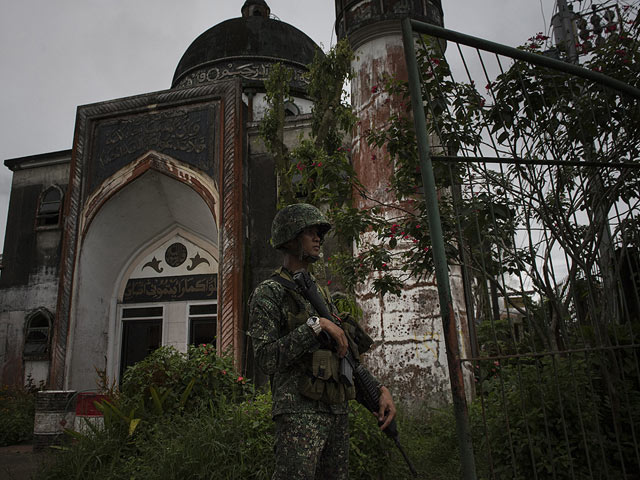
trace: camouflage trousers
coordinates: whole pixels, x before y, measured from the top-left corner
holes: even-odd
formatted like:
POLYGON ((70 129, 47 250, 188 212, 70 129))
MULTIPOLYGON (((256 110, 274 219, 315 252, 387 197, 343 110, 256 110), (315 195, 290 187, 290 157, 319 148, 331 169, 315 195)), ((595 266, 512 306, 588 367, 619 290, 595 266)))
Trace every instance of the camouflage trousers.
POLYGON ((283 414, 275 417, 276 430, 275 439, 275 471, 272 480, 348 480, 349 431, 347 414, 338 415, 326 413, 301 413, 299 414, 283 414))

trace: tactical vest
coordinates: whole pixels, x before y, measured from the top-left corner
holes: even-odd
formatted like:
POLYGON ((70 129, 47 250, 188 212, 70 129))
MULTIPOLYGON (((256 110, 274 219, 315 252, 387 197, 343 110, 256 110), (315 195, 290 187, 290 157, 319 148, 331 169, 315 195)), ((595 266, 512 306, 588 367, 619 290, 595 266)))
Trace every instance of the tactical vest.
MULTIPOLYGON (((306 356, 304 369, 306 374, 299 387, 300 393, 305 397, 328 404, 341 404, 348 400, 355 399, 356 394, 355 385, 348 386, 340 381, 340 359, 335 351, 322 347, 311 354, 306 356)), ((288 308, 287 333, 305 323, 311 314, 317 314, 308 310, 307 303, 297 291, 295 284, 289 276, 283 269, 278 269, 271 278, 285 287, 286 294, 289 306, 298 308, 288 308)), ((359 361, 359 355, 369 350, 373 341, 352 317, 348 313, 338 318, 347 338, 352 353, 356 361, 359 361)), ((330 310, 333 310, 328 290, 324 287, 318 287, 330 310)))

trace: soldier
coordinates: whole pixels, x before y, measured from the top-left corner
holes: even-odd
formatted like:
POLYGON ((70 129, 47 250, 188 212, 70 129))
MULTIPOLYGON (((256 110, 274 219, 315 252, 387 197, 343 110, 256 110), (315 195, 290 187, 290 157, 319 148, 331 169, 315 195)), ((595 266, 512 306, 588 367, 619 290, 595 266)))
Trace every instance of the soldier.
MULTIPOLYGON (((250 334, 257 364, 270 378, 273 400, 272 414, 276 425, 274 479, 347 479, 349 443, 348 426, 348 400, 355 397, 355 389, 340 382, 338 372, 340 359, 345 356, 349 343, 345 330, 337 324, 338 320, 318 317, 318 313, 305 298, 287 285, 293 285, 293 275, 318 260, 324 236, 332 227, 316 207, 306 204, 292 204, 278 212, 272 223, 272 245, 284 253, 283 266, 255 289, 250 300, 250 334), (320 340, 328 335, 334 342, 331 348, 320 340)), ((395 416, 396 410, 389 390, 376 381, 380 390, 380 410, 377 415, 382 429, 386 428, 395 416)), ((331 311, 337 313, 325 288, 320 290, 331 311)))

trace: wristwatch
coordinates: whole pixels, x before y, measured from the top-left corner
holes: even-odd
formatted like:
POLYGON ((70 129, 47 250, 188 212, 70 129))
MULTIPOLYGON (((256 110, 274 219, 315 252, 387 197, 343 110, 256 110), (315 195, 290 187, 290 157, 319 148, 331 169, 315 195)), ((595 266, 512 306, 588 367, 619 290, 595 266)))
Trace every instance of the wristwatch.
POLYGON ((319 317, 315 316, 312 316, 307 319, 306 323, 313 331, 315 335, 319 335, 320 334, 322 330, 320 324, 319 317))

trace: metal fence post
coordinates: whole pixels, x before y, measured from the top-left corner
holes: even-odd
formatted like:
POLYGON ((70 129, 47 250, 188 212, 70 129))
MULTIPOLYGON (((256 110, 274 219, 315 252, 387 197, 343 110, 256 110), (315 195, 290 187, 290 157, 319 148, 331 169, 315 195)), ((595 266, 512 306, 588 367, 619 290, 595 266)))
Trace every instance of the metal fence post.
POLYGON ((442 227, 440 218, 435 180, 433 172, 421 89, 420 78, 415 52, 412 27, 409 18, 405 18, 402 23, 402 30, 405 56, 408 72, 410 94, 420 160, 420 166, 423 183, 429 225, 442 322, 445 336, 446 350, 458 440, 461 458, 462 476, 463 480, 477 480, 475 462, 464 385, 455 317, 453 309, 448 270, 442 227))

